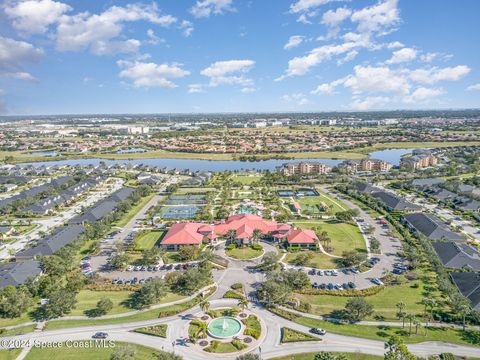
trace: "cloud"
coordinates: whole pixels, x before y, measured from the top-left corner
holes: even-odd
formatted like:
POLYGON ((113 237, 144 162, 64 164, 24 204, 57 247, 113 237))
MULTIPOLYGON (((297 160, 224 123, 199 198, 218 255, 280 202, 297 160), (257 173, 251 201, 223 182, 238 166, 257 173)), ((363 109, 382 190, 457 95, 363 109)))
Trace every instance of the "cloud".
POLYGON ((130 79, 133 83, 135 87, 150 87, 173 88, 177 87, 177 85, 171 81, 171 79, 182 78, 190 74, 188 71, 182 69, 179 64, 162 64, 148 63, 136 61, 134 62, 121 60, 116 63, 122 69, 119 75, 122 78, 130 79))
POLYGON ((354 60, 359 53, 357 50, 353 50, 349 52, 348 52, 344 58, 337 60, 337 65, 343 65, 343 64, 351 61, 354 60))
POLYGON ((27 0, 7 3, 3 9, 12 22, 13 27, 23 33, 28 34, 34 34, 45 33, 50 25, 56 23, 62 15, 72 9, 69 5, 63 3, 50 0, 27 0))
POLYGON ((335 87, 333 84, 325 83, 320 85, 314 90, 310 92, 312 93, 310 94, 317 95, 332 95, 335 89, 335 87))
POLYGON ((350 104, 350 107, 355 110, 364 111, 369 110, 373 108, 381 108, 391 101, 388 97, 377 96, 375 97, 367 97, 363 99, 357 98, 350 104))
POLYGON ((354 67, 354 75, 350 75, 346 77, 343 83, 344 86, 351 89, 354 93, 375 92, 384 92, 395 93, 401 95, 407 95, 410 89, 410 85, 407 78, 401 74, 387 67, 378 67, 358 65, 354 67))
POLYGON ((442 89, 432 88, 418 87, 411 95, 404 97, 403 101, 407 103, 419 103, 427 101, 431 99, 439 96, 445 93, 442 89))
POLYGON ((194 28, 193 23, 189 21, 185 20, 183 20, 180 25, 180 27, 183 31, 183 35, 186 37, 190 37, 194 30, 194 28))
POLYGON ((427 62, 427 63, 431 62, 437 58, 439 54, 437 53, 425 53, 427 54, 423 54, 420 56, 420 60, 423 62, 427 62))
POLYGON ((43 50, 35 47, 30 43, 0 36, 0 75, 15 78, 15 79, 31 81, 35 80, 33 76, 22 69, 22 65, 25 63, 37 62, 43 54, 43 50))
POLYGON ((480 83, 476 83, 478 84, 474 84, 467 87, 467 91, 480 91, 480 83))
POLYGON ((291 35, 288 41, 284 46, 285 51, 286 50, 289 50, 298 46, 304 41, 304 36, 296 35, 292 36, 291 35))
POLYGON ((192 94, 195 93, 204 93, 204 85, 200 84, 192 84, 188 85, 188 89, 189 87, 188 93, 192 94))
POLYGON ((460 79, 469 73, 471 69, 465 65, 458 65, 460 66, 442 68, 434 67, 426 69, 419 69, 408 72, 410 78, 414 81, 421 83, 428 84, 432 84, 436 83, 440 81, 456 81, 460 79))
POLYGON ((253 93, 257 91, 257 89, 253 87, 245 87, 240 90, 243 93, 253 93))
POLYGON ((415 59, 417 56, 417 50, 416 50, 412 48, 403 48, 401 49, 393 52, 393 53, 392 57, 388 60, 385 62, 388 64, 397 64, 410 61, 415 59))
POLYGON ((227 11, 236 11, 232 6, 232 0, 200 0, 195 2, 197 3, 190 9, 191 14, 198 18, 208 17, 212 14, 217 15, 222 14, 227 11))
POLYGON ((291 4, 290 8, 290 12, 293 13, 297 13, 306 12, 318 7, 326 4, 333 1, 341 1, 339 0, 297 0, 295 3, 291 4))
POLYGON ((375 5, 358 10, 354 12, 351 17, 352 22, 358 22, 357 31, 362 32, 372 32, 389 33, 399 24, 400 20, 398 6, 398 0, 383 0, 385 1, 380 1, 375 5))
POLYGON ((119 38, 123 29, 123 23, 144 20, 160 26, 166 27, 176 22, 176 18, 170 15, 161 15, 154 2, 151 5, 137 4, 129 4, 124 7, 114 6, 99 14, 90 14, 87 12, 79 13, 73 16, 62 16, 59 21, 56 34, 56 43, 58 51, 81 51, 88 50, 97 55, 120 53, 136 52, 141 44, 137 39, 130 39, 124 40, 119 38))
MULTIPOLYGON (((344 35, 345 42, 340 44, 330 44, 321 46, 313 49, 307 55, 293 58, 288 63, 288 67, 283 75, 276 79, 276 81, 280 81, 288 77, 299 76, 304 75, 309 72, 311 68, 318 65, 324 61, 332 59, 333 57, 348 53, 358 48, 366 47, 370 47, 371 43, 368 35, 352 33, 348 33, 344 35)), ((352 53, 350 56, 354 55, 356 53, 352 53)))
POLYGON ((323 14, 321 23, 327 26, 332 27, 336 27, 342 22, 346 19, 352 14, 352 10, 348 8, 342 7, 343 8, 338 8, 335 10, 329 10, 323 14))
POLYGON ((282 100, 289 103, 295 103, 295 104, 300 106, 305 105, 309 103, 309 101, 304 94, 300 92, 301 93, 295 93, 288 95, 289 94, 285 95, 282 96, 282 100))
POLYGON ((153 29, 148 29, 147 31, 147 35, 149 39, 148 42, 149 44, 153 45, 157 45, 161 43, 165 43, 166 42, 165 39, 159 38, 155 33, 153 29))
POLYGON ((228 61, 217 61, 201 71, 201 74, 211 79, 209 85, 213 87, 224 84, 234 84, 241 85, 245 87, 251 86, 254 81, 244 76, 248 73, 255 64, 255 61, 251 60, 230 60, 228 61))

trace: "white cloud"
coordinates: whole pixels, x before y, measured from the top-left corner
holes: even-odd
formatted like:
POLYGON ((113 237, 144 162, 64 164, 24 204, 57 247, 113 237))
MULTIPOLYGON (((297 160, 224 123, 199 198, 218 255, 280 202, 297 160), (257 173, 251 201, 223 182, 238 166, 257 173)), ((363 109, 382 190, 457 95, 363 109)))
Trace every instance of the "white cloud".
POLYGON ((394 41, 389 43, 385 46, 389 49, 399 48, 404 47, 404 44, 398 41, 394 41))
POLYGON ((373 108, 381 108, 387 104, 391 100, 387 97, 378 96, 374 97, 367 97, 363 99, 357 98, 355 98, 353 102, 350 105, 351 108, 356 110, 363 111, 369 110, 373 108))
POLYGON ((334 85, 328 83, 324 83, 324 84, 319 85, 315 90, 311 91, 311 94, 316 95, 330 95, 334 93, 335 87, 334 85))
POLYGON ((224 84, 234 84, 241 85, 245 87, 250 87, 254 81, 244 76, 249 72, 256 62, 252 60, 230 60, 228 61, 217 61, 201 71, 201 74, 209 78, 210 78, 210 86, 216 86, 224 84))
POLYGON ((22 32, 28 34, 34 34, 43 33, 48 30, 49 25, 56 23, 62 15, 72 9, 69 5, 63 3, 50 0, 28 0, 24 1, 10 2, 5 5, 4 10, 7 15, 12 21, 13 27, 22 32))
POLYGON ((195 93, 204 93, 204 86, 201 84, 192 84, 188 85, 188 93, 192 94, 195 93))
MULTIPOLYGON (((349 33, 343 36, 346 42, 339 44, 333 44, 325 45, 312 49, 307 55, 293 58, 288 63, 288 67, 284 74, 275 80, 280 81, 288 77, 299 76, 304 75, 309 72, 311 68, 318 65, 324 61, 329 60, 333 57, 351 52, 357 48, 367 47, 372 46, 368 35, 349 33)), ((353 52, 350 56, 357 56, 353 52)))
POLYGON ((307 12, 315 8, 323 5, 333 1, 340 1, 338 0, 297 0, 295 3, 291 4, 290 8, 290 12, 293 13, 307 12))
POLYGON ((0 75, 5 76, 12 77, 17 79, 31 81, 35 78, 30 74, 22 70, 22 64, 27 63, 34 62, 40 59, 43 54, 43 50, 35 47, 30 43, 0 36, 0 75))
POLYGON ((397 64, 410 61, 415 59, 417 56, 417 50, 416 50, 412 48, 403 48, 401 49, 393 52, 392 57, 388 60, 385 62, 388 64, 397 64))
POLYGON ((406 96, 403 100, 404 102, 409 103, 418 103, 425 102, 441 95, 445 93, 442 89, 432 88, 419 87, 410 95, 406 96))
POLYGON ((122 70, 119 75, 120 77, 130 79, 133 83, 135 87, 150 87, 173 88, 178 86, 170 80, 172 79, 182 78, 190 74, 188 71, 182 69, 179 64, 162 64, 148 63, 136 61, 135 62, 120 60, 117 63, 122 70))
POLYGON ((433 84, 442 81, 456 81, 460 79, 466 75, 470 72, 470 68, 465 65, 458 65, 460 66, 442 68, 434 67, 427 69, 419 69, 411 71, 408 71, 409 77, 414 81, 421 83, 429 84, 433 84))
POLYGON ((160 26, 168 26, 176 22, 176 18, 170 15, 161 15, 154 2, 150 5, 136 4, 129 4, 124 7, 114 6, 99 14, 79 13, 72 16, 62 16, 59 21, 56 37, 57 47, 58 51, 79 51, 88 50, 97 55, 116 53, 136 52, 141 44, 137 39, 119 39, 123 29, 123 23, 144 20, 160 26))
POLYGON ((343 64, 351 61, 354 60, 359 53, 357 50, 353 50, 349 52, 348 52, 346 56, 344 58, 337 60, 337 65, 343 65, 343 64))
POLYGON ((149 39, 148 42, 148 43, 153 45, 157 45, 161 43, 165 43, 166 42, 165 39, 159 38, 155 33, 153 29, 148 29, 147 31, 147 35, 149 39))
POLYGON ((183 20, 180 25, 180 27, 183 31, 183 35, 186 37, 190 37, 194 30, 194 28, 193 23, 189 21, 185 20, 183 20))
POLYGON ((342 22, 346 19, 352 14, 352 10, 348 8, 342 7, 343 8, 338 8, 335 10, 329 10, 323 14, 321 23, 323 24, 330 27, 336 27, 342 22))
POLYGON ((297 18, 297 22, 299 22, 305 24, 311 24, 313 23, 309 20, 307 15, 306 14, 302 14, 297 18))
POLYGON ((354 12, 351 17, 352 22, 358 23, 357 30, 361 32, 374 32, 389 33, 400 21, 398 6, 398 0, 383 0, 372 6, 361 9, 354 12))
POLYGON ((257 91, 257 89, 253 87, 245 87, 241 89, 241 92, 244 93, 253 93, 257 91))
POLYGON ((478 84, 474 84, 467 87, 467 90, 470 91, 480 91, 480 83, 476 83, 478 84))
POLYGON ((309 103, 309 101, 304 94, 300 92, 301 93, 295 93, 288 95, 284 95, 282 96, 282 100, 289 103, 295 103, 295 104, 300 106, 305 105, 309 103))
POLYGON ((296 35, 292 36, 291 35, 288 41, 284 46, 284 49, 287 50, 294 48, 300 45, 304 40, 304 36, 296 35))
POLYGON ((437 58, 439 54, 437 53, 425 53, 427 54, 423 54, 420 56, 420 60, 427 63, 431 62, 437 58))
POLYGON ((363 92, 373 93, 380 92, 395 93, 399 95, 405 95, 409 93, 410 85, 407 78, 401 74, 387 67, 378 67, 358 65, 354 67, 355 74, 346 77, 343 83, 344 86, 351 89, 355 93, 365 93, 363 92))
POLYGON ((196 2, 196 4, 189 10, 196 18, 208 17, 212 14, 217 15, 221 14, 227 11, 232 11, 236 10, 232 6, 232 0, 201 0, 196 2))

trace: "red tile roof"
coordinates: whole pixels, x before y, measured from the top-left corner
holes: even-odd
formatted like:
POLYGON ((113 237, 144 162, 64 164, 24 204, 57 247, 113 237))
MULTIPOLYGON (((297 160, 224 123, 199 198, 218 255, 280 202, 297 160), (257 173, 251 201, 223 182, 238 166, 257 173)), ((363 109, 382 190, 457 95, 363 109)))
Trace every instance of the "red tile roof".
POLYGON ((163 239, 161 243, 163 245, 197 245, 201 243, 204 236, 198 232, 199 228, 205 224, 198 223, 175 223, 170 229, 166 235, 163 239))
POLYGON ((318 239, 314 231, 310 230, 302 230, 298 229, 291 231, 288 235, 287 240, 289 244, 314 244, 318 239))

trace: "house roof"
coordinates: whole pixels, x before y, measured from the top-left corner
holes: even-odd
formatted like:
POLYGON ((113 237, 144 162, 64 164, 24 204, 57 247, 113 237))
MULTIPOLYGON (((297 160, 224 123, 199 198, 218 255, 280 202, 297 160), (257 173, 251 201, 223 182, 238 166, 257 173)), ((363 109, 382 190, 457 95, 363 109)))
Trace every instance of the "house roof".
POLYGON ((480 253, 473 248, 466 244, 458 244, 454 242, 433 242, 432 244, 436 252, 444 265, 449 268, 459 269, 466 268, 470 268, 474 270, 480 270, 480 253))
POLYGON ((199 228, 205 224, 198 223, 175 223, 170 229, 163 239, 161 243, 163 245, 197 245, 201 243, 204 237, 205 236, 198 232, 199 228))
POLYGON ((415 179, 411 181, 410 180, 410 184, 416 187, 426 187, 435 185, 446 182, 445 181, 445 179, 439 178, 429 178, 425 179, 415 179))
POLYGON ((431 214, 417 213, 404 215, 404 219, 416 230, 433 240, 441 240, 462 241, 466 240, 462 236, 448 229, 447 225, 441 222, 439 218, 431 214))
POLYGON ((288 234, 287 239, 288 243, 293 244, 314 244, 318 239, 314 231, 310 230, 305 230, 297 229, 292 231, 288 234))
POLYGON ((463 295, 470 300, 471 307, 475 310, 480 310, 480 274, 475 272, 451 272, 450 275, 453 281, 463 295))
POLYGON ((372 193, 380 191, 382 190, 367 183, 359 182, 354 184, 355 188, 358 192, 371 193, 372 193))
POLYGON ((0 288, 3 288, 9 285, 18 286, 24 284, 27 279, 31 277, 36 277, 41 273, 40 262, 33 260, 29 261, 19 262, 11 262, 3 264, 0 264, 0 288))
POLYGON ((379 191, 371 194, 376 198, 379 199, 385 206, 393 210, 405 211, 406 210, 417 210, 421 208, 416 205, 406 201, 403 199, 391 193, 384 191, 379 191))

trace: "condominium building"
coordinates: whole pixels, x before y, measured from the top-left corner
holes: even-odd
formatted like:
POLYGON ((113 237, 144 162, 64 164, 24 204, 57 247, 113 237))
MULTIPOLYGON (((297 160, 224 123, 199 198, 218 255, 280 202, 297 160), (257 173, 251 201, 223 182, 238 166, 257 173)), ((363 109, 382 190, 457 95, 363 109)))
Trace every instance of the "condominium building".
POLYGON ((412 156, 403 158, 401 160, 400 167, 405 170, 415 170, 435 166, 438 164, 438 160, 431 152, 415 151, 412 156))
POLYGON ((287 163, 282 166, 280 170, 283 174, 287 175, 302 174, 324 174, 329 173, 332 169, 331 167, 321 163, 317 162, 300 162, 298 163, 287 163))
POLYGON ((345 161, 342 165, 350 172, 366 171, 371 172, 385 172, 391 169, 393 165, 385 161, 376 159, 364 159, 360 160, 351 160, 345 161))

